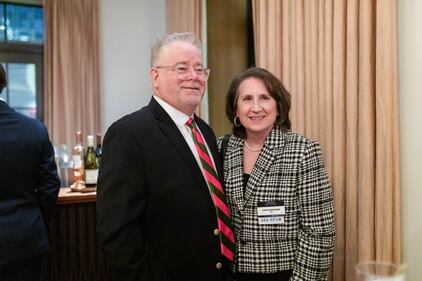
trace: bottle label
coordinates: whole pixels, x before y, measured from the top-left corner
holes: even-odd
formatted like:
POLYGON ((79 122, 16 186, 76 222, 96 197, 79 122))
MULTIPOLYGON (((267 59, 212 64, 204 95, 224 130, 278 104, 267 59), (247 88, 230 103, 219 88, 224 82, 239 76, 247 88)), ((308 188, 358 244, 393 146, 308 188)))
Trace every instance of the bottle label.
POLYGON ((78 169, 82 167, 82 161, 80 155, 73 155, 73 157, 74 169, 78 169))
POLYGON ((85 172, 85 176, 86 184, 97 184, 98 173, 98 169, 93 169, 87 170, 86 168, 85 172))

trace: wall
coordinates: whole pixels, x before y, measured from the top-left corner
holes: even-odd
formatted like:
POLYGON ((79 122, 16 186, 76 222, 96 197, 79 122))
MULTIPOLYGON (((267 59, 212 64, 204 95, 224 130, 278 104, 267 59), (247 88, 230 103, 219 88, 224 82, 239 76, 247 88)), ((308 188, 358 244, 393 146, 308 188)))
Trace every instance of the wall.
POLYGON ((404 262, 408 262, 408 276, 407 280, 422 280, 422 221, 421 217, 422 209, 422 176, 421 178, 422 170, 422 112, 421 108, 422 104, 422 31, 421 27, 422 25, 422 1, 418 0, 406 0, 404 1, 397 1, 398 5, 398 22, 399 72, 400 131, 401 174, 402 198, 402 210, 403 256, 404 262))
POLYGON ((104 133, 111 123, 126 114, 136 110, 147 104, 151 96, 151 89, 149 77, 150 59, 150 47, 154 40, 165 34, 165 0, 127 0, 123 1, 113 0, 100 0, 100 8, 101 16, 100 21, 101 45, 102 91, 103 95, 102 104, 102 132, 104 133))

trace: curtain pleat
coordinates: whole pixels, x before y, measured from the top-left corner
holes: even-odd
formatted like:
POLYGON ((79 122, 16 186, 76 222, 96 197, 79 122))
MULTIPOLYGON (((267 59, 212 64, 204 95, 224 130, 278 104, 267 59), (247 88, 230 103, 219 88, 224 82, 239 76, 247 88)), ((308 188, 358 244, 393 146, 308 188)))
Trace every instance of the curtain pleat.
POLYGON ((101 131, 101 111, 99 55, 98 0, 45 0, 44 4, 46 28, 46 38, 44 54, 45 60, 45 120, 54 144, 66 144, 72 147, 75 143, 75 131, 82 130, 85 144, 87 134, 94 134, 101 131))
POLYGON ((292 95, 291 118, 294 130, 319 141, 323 149, 327 169, 333 185, 336 215, 337 238, 333 260, 332 280, 356 280, 355 264, 364 260, 384 260, 401 263, 400 224, 400 207, 398 122, 396 0, 270 0, 264 1, 252 0, 256 58, 256 65, 266 68, 279 77, 292 95))
MULTIPOLYGON (((193 32, 197 38, 204 42, 202 34, 202 0, 166 0, 166 33, 183 32, 193 32)), ((205 100, 199 106, 195 112, 199 117, 204 117, 205 113, 205 100)))
POLYGON ((193 32, 197 37, 201 39, 202 31, 202 7, 201 0, 166 0, 166 12, 167 18, 166 29, 167 33, 182 32, 193 32))

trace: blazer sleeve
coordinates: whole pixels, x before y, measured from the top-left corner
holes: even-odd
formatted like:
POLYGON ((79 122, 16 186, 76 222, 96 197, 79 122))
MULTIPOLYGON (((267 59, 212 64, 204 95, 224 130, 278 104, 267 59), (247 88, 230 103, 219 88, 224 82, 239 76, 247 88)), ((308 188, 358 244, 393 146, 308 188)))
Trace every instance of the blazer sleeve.
POLYGON ((100 245, 111 266, 113 278, 124 281, 147 280, 163 280, 158 277, 158 271, 151 259, 147 243, 143 235, 141 218, 145 216, 146 200, 146 184, 142 156, 133 133, 126 123, 119 123, 111 126, 104 138, 102 158, 99 174, 97 189, 97 233, 100 245))
POLYGON ((300 223, 298 235, 298 239, 299 243, 291 280, 322 280, 327 280, 332 258, 332 253, 335 241, 335 233, 334 210, 332 189, 326 172, 320 147, 318 143, 311 141, 307 146, 306 151, 300 164, 298 193, 300 209, 300 223))
POLYGON ((60 187, 60 180, 57 173, 57 169, 54 156, 54 149, 50 141, 47 130, 43 124, 42 126, 41 154, 39 163, 38 172, 39 178, 37 186, 37 194, 40 205, 41 210, 45 223, 48 224, 55 206, 59 191, 60 187))

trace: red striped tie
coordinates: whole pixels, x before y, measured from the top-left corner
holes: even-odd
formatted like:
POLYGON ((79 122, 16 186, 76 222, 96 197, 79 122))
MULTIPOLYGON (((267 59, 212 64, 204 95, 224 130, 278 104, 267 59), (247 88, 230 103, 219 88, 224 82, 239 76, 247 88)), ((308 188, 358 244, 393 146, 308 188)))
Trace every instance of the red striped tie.
POLYGON ((202 169, 210 191, 216 209, 221 245, 221 249, 222 255, 226 257, 229 261, 233 262, 234 258, 235 244, 235 240, 231 225, 229 208, 226 202, 224 191, 218 177, 212 161, 210 157, 203 138, 197 129, 196 124, 191 117, 185 124, 192 130, 192 137, 202 164, 202 169))

